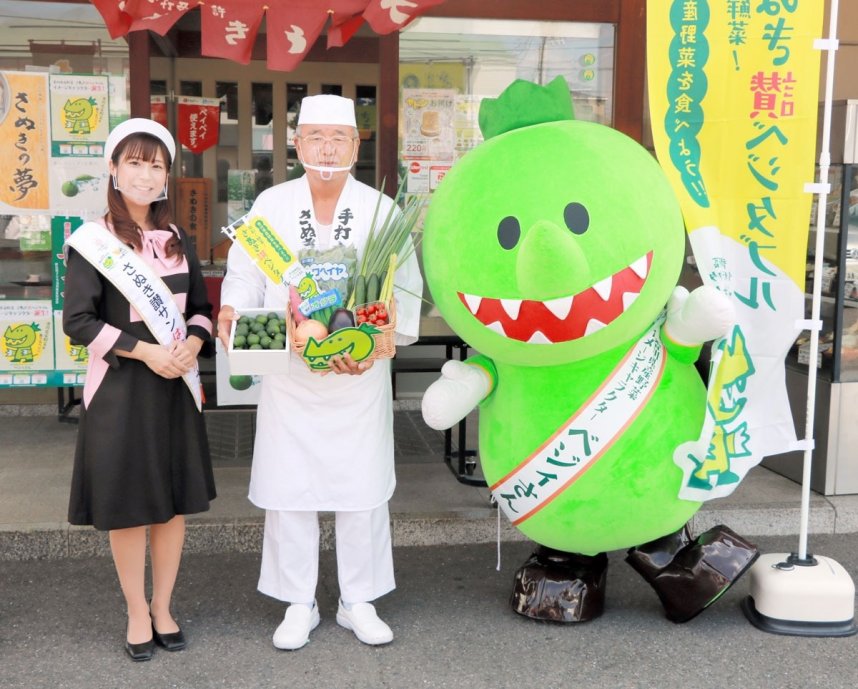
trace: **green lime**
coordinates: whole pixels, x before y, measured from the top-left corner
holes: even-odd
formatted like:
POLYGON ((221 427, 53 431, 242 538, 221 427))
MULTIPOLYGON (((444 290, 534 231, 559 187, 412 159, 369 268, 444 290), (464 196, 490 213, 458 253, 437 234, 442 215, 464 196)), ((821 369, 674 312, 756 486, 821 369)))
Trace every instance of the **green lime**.
POLYGON ((68 197, 72 197, 76 196, 79 192, 79 188, 74 181, 68 181, 62 184, 61 189, 62 193, 68 197))
POLYGON ((266 336, 262 336, 259 341, 259 344, 263 347, 261 348, 266 349, 270 348, 271 342, 272 344, 272 340, 270 337, 266 336))
MULTIPOLYGON (((285 349, 285 339, 273 339, 270 344, 269 349, 274 350, 280 350, 285 349)), ((283 336, 278 336, 281 337, 283 336)))
POLYGON ((262 350, 262 346, 259 344, 251 344, 249 348, 251 350, 262 350))
POLYGON ((237 349, 243 348, 246 344, 246 337, 243 335, 237 335, 234 337, 233 344, 234 348, 237 349))
POLYGON ((251 321, 250 317, 246 316, 241 316, 238 320, 238 324, 239 326, 243 325, 248 326, 251 322, 251 321))
POLYGON ((278 333, 274 335, 273 339, 274 341, 278 341, 285 342, 286 336, 282 333, 278 333))
POLYGON ((268 316, 263 314, 260 314, 255 317, 256 322, 260 323, 260 324, 264 325, 266 324, 268 320, 268 316))
POLYGON ((229 377, 229 383, 231 387, 237 390, 246 390, 252 386, 252 377, 247 375, 234 375, 229 377))
POLYGON ((250 333, 246 338, 246 343, 252 347, 256 345, 260 344, 260 336, 255 333, 250 333))
POLYGON ((265 328, 263 324, 254 321, 250 326, 250 331, 253 333, 259 333, 264 332, 265 328))
POLYGON ((236 326, 235 332, 236 336, 246 336, 249 332, 249 328, 247 324, 240 324, 236 326))
POLYGON ((274 320, 278 319, 278 317, 277 313, 273 312, 269 312, 267 315, 268 320, 274 320))

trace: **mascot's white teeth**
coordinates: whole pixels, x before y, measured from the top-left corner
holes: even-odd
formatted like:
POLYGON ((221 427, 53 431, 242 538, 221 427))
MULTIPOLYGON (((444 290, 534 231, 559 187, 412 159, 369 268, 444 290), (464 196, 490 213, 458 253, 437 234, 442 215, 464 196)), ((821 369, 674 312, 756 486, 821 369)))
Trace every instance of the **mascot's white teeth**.
POLYGON ((594 318, 591 318, 588 323, 585 332, 585 336, 593 333, 604 328, 606 324, 594 318))
POLYGON ((474 295, 468 294, 464 294, 463 296, 466 303, 471 312, 476 314, 482 301, 482 297, 474 295))
POLYGON ((628 266, 641 278, 646 278, 648 271, 648 258, 646 254, 628 266))
POLYGON ((653 255, 650 251, 622 269, 575 294, 546 300, 496 298, 458 292, 458 297, 473 316, 488 329, 506 338, 532 344, 552 344, 572 341, 592 334, 611 324, 628 309, 643 290, 652 265, 653 255))
POLYGON ((572 308, 574 297, 569 296, 543 302, 546 308, 560 320, 565 320, 568 316, 572 308))
POLYGON ((639 293, 631 292, 625 292, 622 297, 624 310, 627 310, 636 299, 639 295, 639 293))
POLYGON ((613 281, 612 275, 593 285, 592 289, 601 297, 603 301, 608 301, 611 293, 613 281))
POLYGON ((517 319, 521 308, 522 300, 517 300, 501 299, 500 302, 505 312, 513 319, 517 319))
POLYGON ((541 331, 536 330, 528 341, 529 344, 553 344, 541 331))

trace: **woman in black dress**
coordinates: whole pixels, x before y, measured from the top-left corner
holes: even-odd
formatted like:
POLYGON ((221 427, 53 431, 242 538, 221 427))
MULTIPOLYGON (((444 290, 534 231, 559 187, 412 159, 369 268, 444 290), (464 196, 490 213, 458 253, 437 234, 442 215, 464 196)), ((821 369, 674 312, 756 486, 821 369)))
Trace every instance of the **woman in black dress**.
POLYGON ((167 346, 160 345, 126 297, 75 249, 68 250, 63 327, 73 342, 88 346, 90 359, 83 393, 69 509, 69 523, 108 530, 112 554, 127 607, 126 651, 135 660, 149 660, 156 643, 169 651, 185 648, 185 639, 169 608, 179 567, 185 534, 184 515, 208 510, 215 491, 204 420, 182 375, 195 367, 198 354, 211 355, 211 310, 197 257, 186 234, 173 226, 166 196, 167 179, 176 146, 167 129, 149 119, 135 118, 118 125, 109 136, 104 150, 113 182, 108 187, 108 214, 98 222, 137 254, 167 286, 187 323, 187 338, 167 346), (149 535, 152 570, 152 599, 147 603, 145 591, 146 531, 149 535))

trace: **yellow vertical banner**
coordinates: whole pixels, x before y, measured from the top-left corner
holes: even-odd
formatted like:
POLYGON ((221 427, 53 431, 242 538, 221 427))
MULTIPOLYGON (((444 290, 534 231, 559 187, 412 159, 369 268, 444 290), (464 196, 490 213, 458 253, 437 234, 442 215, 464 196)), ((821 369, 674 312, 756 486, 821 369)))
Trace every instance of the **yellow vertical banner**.
POLYGON ((48 155, 50 140, 48 117, 48 74, 21 72, 0 72, 0 145, 4 158, 0 183, 0 212, 7 214, 26 213, 32 211, 46 211, 49 207, 49 185, 48 155))
POLYGON ((820 55, 813 42, 821 35, 823 4, 820 0, 755 0, 748 2, 697 0, 649 0, 647 7, 648 94, 656 154, 679 199, 701 278, 733 298, 737 317, 730 334, 713 344, 713 371, 710 378, 706 422, 699 441, 679 447, 674 457, 686 477, 680 496, 702 501, 730 494, 747 471, 765 457, 795 448, 795 433, 785 387, 784 356, 802 329, 807 238, 812 197, 804 188, 814 177, 820 55))

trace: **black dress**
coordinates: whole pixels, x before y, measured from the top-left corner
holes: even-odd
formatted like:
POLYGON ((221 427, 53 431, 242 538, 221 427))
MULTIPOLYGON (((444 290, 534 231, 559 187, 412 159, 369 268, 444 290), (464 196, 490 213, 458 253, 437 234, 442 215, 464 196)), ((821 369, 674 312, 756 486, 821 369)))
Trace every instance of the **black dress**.
MULTIPOLYGON (((206 511, 216 494, 204 420, 182 378, 166 379, 153 372, 144 362, 116 355, 113 349, 132 350, 139 339, 153 344, 157 341, 123 295, 76 251, 69 249, 62 326, 73 342, 89 346, 90 361, 82 400, 68 516, 69 523, 109 530, 166 522, 176 515, 206 511)), ((183 294, 188 333, 199 336, 206 342, 200 354, 210 356, 213 350, 211 338, 211 310, 198 260, 184 232, 179 231, 187 259, 182 265, 161 256, 166 231, 145 232, 142 256, 155 269, 181 306, 183 294)))

